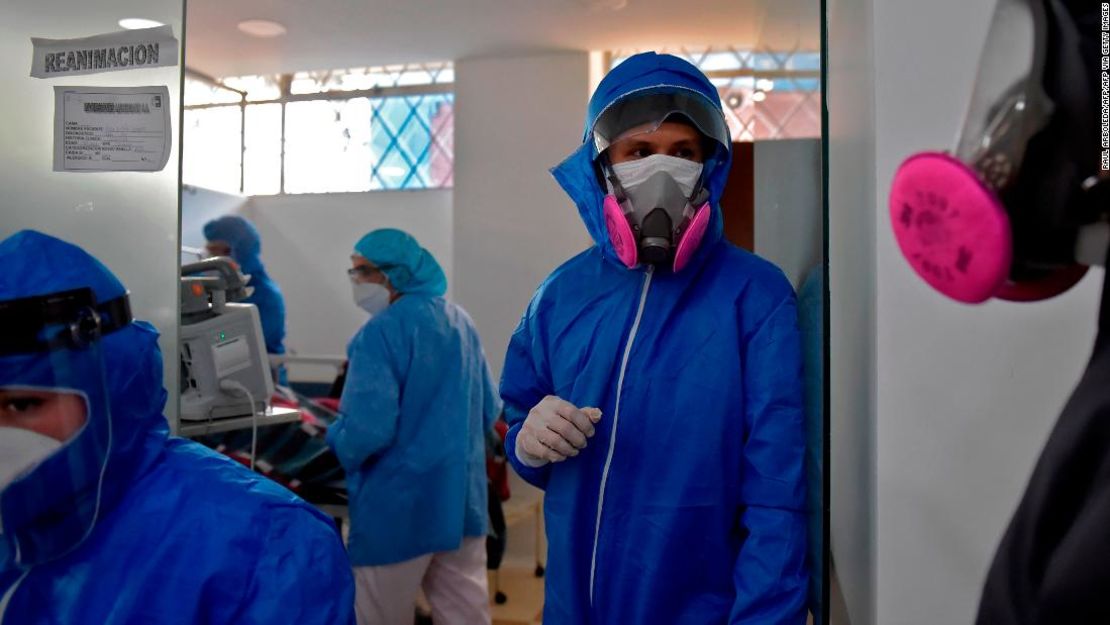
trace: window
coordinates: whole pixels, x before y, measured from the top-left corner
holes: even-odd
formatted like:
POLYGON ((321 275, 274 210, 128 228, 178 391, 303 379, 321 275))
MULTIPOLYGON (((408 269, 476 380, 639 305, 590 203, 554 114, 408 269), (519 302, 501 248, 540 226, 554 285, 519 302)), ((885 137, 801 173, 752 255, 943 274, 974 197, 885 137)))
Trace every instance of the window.
POLYGON ((368 97, 346 100, 313 100, 288 103, 286 110, 286 132, 285 189, 290 193, 307 193, 367 191, 374 164, 370 147, 371 110, 368 97))
POLYGON ((234 193, 241 190, 241 144, 240 140, 242 117, 238 106, 222 106, 208 109, 184 111, 183 148, 183 169, 186 174, 183 181, 187 184, 198 184, 215 190, 234 193))
POLYGON ((264 195, 282 193, 282 105, 277 103, 247 105, 245 109, 245 120, 243 152, 242 162, 244 171, 242 192, 247 195, 264 195))
POLYGON ((312 94, 342 91, 359 91, 383 88, 391 88, 411 86, 452 84, 454 80, 453 64, 447 62, 412 65, 401 65, 328 71, 298 72, 292 76, 291 94, 312 94))
POLYGON ((422 64, 295 73, 287 75, 234 77, 217 81, 192 74, 186 78, 186 120, 184 178, 185 183, 251 195, 449 188, 453 185, 453 65, 449 63, 422 64))
MULTIPOLYGON (((718 89, 732 136, 734 141, 821 137, 820 52, 800 50, 780 51, 764 49, 752 50, 726 46, 722 47, 686 47, 658 50, 686 59, 703 71, 718 89)), ((638 51, 614 51, 609 56, 609 68, 615 67, 638 51)))

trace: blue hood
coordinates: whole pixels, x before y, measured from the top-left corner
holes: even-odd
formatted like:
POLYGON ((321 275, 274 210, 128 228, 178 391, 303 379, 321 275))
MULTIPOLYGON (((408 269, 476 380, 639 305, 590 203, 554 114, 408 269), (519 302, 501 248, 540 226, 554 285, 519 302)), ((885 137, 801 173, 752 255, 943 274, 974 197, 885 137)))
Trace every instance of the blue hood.
POLYGON ((207 222, 202 230, 207 241, 225 241, 230 245, 232 258, 239 264, 243 272, 247 274, 253 274, 264 270, 261 260, 261 238, 256 228, 249 220, 237 215, 226 215, 217 219, 207 222))
MULTIPOLYGON (((609 239, 603 215, 603 203, 606 191, 599 181, 596 166, 598 154, 591 136, 592 127, 602 112, 614 103, 641 93, 690 92, 700 95, 719 111, 723 111, 717 89, 697 67, 676 56, 647 52, 630 57, 606 75, 590 100, 584 125, 583 144, 566 159, 550 171, 556 180, 576 204, 580 215, 589 233, 606 258, 622 266, 609 239)), ((703 175, 713 211, 706 234, 691 265, 696 265, 722 236, 723 224, 719 203, 730 169, 732 149, 730 144, 727 151, 721 151, 706 161, 703 175)))
MULTIPOLYGON (((0 573, 12 566, 29 566, 60 557, 80 544, 114 505, 133 479, 156 455, 160 446, 149 443, 166 438, 169 429, 162 412, 167 395, 162 385, 162 358, 157 343, 158 333, 151 325, 136 321, 101 338, 96 349, 66 350, 0 357, 0 386, 23 386, 72 389, 88 399, 87 421, 79 432, 32 471, 0 491, 0 573)), ((78 247, 36 231, 21 231, 0 242, 0 301, 42 295, 78 288, 91 288, 100 303, 122 296, 126 289, 104 265, 78 247)))

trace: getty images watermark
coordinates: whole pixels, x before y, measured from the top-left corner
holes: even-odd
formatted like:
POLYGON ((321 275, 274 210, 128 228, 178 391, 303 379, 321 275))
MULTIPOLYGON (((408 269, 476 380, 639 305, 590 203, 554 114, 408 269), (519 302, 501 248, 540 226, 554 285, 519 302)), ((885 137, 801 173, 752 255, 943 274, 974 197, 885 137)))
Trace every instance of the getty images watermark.
POLYGON ((1100 49, 1101 53, 1100 98, 1101 109, 1100 113, 1101 129, 1101 170, 1105 172, 1110 171, 1110 2, 1102 2, 1101 7, 1101 42, 1100 49))

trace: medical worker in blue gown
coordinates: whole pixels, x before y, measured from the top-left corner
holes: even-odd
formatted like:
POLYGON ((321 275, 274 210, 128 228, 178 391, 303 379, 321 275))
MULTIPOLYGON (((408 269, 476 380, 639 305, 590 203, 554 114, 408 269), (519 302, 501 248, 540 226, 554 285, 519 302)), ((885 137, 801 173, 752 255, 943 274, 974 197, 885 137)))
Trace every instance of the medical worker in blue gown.
POLYGON ((22 231, 0 242, 0 475, 0 623, 7 625, 229 625, 289 623, 328 625, 352 623, 353 582, 341 541, 330 519, 282 487, 198 444, 170 436, 163 410, 166 400, 157 331, 149 324, 132 319, 126 289, 106 267, 78 247, 38 232, 22 231))
POLYGON ((549 553, 544 625, 612 625, 804 624, 807 615, 805 448, 799 335, 793 289, 779 268, 724 241, 719 201, 729 169, 731 143, 716 89, 696 67, 673 56, 644 53, 622 62, 603 79, 589 104, 582 145, 552 172, 574 203, 595 245, 559 267, 539 286, 510 342, 500 389, 510 427, 506 444, 517 472, 544 490, 549 553))
POLYGON ((423 586, 436 625, 479 625, 490 622, 486 566, 487 480, 485 470, 485 439, 501 408, 473 322, 461 308, 445 299, 446 279, 436 260, 411 236, 399 230, 385 229, 372 231, 356 243, 349 272, 355 303, 372 316, 348 344, 349 365, 340 405, 340 419, 330 427, 327 439, 347 473, 351 518, 349 547, 356 580, 356 613, 361 625, 412 625, 416 596, 423 586))
MULTIPOLYGON (((254 304, 258 310, 267 352, 273 355, 281 355, 286 353, 284 342, 286 331, 285 318, 286 314, 284 297, 276 282, 269 276, 261 260, 261 238, 255 226, 248 220, 238 215, 226 215, 205 224, 203 232, 207 240, 206 249, 211 256, 230 256, 238 263, 242 272, 250 276, 249 286, 252 290, 252 294, 241 303, 254 304)), ((287 384, 284 366, 277 369, 277 383, 287 384)))

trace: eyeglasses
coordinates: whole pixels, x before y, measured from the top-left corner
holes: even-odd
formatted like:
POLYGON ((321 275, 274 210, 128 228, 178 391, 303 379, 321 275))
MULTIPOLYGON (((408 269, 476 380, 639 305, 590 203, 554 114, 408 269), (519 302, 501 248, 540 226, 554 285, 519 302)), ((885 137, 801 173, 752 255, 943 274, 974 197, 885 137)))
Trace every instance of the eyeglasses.
POLYGON ((350 280, 355 281, 362 279, 370 279, 374 274, 379 273, 376 269, 366 266, 357 266, 347 270, 347 274, 350 280))
POLYGON ((378 274, 383 274, 385 269, 390 269, 394 265, 382 265, 377 267, 373 267, 366 265, 358 265, 347 270, 347 275, 352 281, 356 281, 360 279, 369 279, 378 274))

